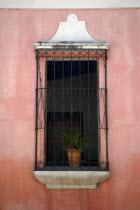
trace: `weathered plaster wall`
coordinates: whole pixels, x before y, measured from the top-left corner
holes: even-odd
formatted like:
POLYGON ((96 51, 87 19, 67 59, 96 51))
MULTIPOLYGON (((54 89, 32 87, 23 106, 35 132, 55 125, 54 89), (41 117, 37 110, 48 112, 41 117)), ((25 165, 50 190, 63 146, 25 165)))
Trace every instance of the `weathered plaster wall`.
POLYGON ((140 139, 140 111, 139 107, 140 101, 139 93, 140 85, 140 70, 139 72, 140 61, 139 57, 140 47, 139 41, 140 35, 140 9, 121 9, 119 10, 1 10, 0 13, 0 81, 0 192, 0 210, 60 210, 64 209, 69 210, 94 210, 136 210, 140 209, 140 181, 139 177, 140 171, 140 139), (108 56, 108 81, 109 139, 109 156, 111 176, 109 180, 100 185, 97 190, 46 190, 44 185, 42 185, 33 177, 35 142, 35 86, 36 66, 35 55, 32 44, 37 40, 48 40, 55 34, 59 21, 64 21, 69 13, 73 13, 77 14, 80 20, 86 20, 87 29, 92 36, 98 40, 105 40, 111 42, 111 47, 108 56))

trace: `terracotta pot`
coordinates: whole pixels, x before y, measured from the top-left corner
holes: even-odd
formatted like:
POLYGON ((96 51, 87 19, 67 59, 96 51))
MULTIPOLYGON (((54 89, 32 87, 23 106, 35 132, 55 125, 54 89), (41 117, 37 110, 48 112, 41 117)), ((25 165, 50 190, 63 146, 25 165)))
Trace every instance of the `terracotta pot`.
POLYGON ((70 166, 79 166, 80 164, 80 160, 81 154, 80 150, 76 149, 66 149, 69 163, 70 166))

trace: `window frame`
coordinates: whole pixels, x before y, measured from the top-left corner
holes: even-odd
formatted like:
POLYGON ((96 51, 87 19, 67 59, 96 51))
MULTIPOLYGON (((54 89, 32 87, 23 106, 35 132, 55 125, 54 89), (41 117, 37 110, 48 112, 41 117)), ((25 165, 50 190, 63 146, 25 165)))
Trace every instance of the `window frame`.
MULTIPOLYGON (((40 62, 39 60, 41 57, 44 58, 46 64, 47 55, 43 55, 47 52, 48 49, 36 49, 37 70, 36 77, 37 75, 36 82, 36 136, 35 155, 35 170, 67 170, 66 167, 60 167, 62 168, 54 167, 50 168, 45 165, 44 162, 38 162, 37 158, 38 142, 38 104, 38 90, 39 74, 40 62)), ((89 52, 90 51, 95 52, 94 59, 97 60, 98 69, 100 68, 99 65, 98 59, 101 58, 105 59, 104 60, 105 82, 105 103, 106 127, 106 161, 104 169, 101 168, 103 167, 98 167, 98 170, 103 170, 107 171, 109 170, 108 155, 108 130, 107 111, 107 50, 105 49, 87 49, 85 50, 89 52)), ((63 51, 70 50, 68 51, 80 50, 71 46, 69 46, 69 48, 59 49, 61 48, 57 48, 51 49, 55 51, 54 52, 58 50, 65 50, 63 51)), ((80 170, 82 169, 74 168, 70 170, 80 170)), ((92 170, 94 169, 88 168, 86 170, 92 170)), ((54 56, 54 60, 55 58, 55 53, 51 55, 54 56)), ((81 47, 81 52, 84 51, 81 47)), ((45 69, 47 68, 45 67, 44 67, 45 69)), ((99 72, 98 70, 97 72, 99 72)), ((99 78, 99 75, 98 76, 99 78)), ((45 109, 46 111, 46 108, 45 109)), ((43 155, 44 157, 44 154, 43 155)))

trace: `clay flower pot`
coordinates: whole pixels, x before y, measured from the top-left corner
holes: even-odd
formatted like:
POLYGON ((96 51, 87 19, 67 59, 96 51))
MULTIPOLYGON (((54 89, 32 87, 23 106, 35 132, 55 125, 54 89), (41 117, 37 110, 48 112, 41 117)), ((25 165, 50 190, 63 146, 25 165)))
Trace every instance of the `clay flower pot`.
POLYGON ((66 149, 69 163, 70 166, 79 166, 80 164, 80 160, 81 154, 80 150, 76 149, 66 149))

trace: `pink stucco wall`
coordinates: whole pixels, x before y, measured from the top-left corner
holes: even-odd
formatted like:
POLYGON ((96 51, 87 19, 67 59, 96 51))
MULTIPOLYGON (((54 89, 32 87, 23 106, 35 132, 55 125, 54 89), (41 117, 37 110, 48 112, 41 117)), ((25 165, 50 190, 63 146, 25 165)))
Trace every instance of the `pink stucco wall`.
POLYGON ((140 111, 140 96, 139 92, 140 88, 140 57, 139 59, 140 46, 139 42, 140 36, 140 9, 92 10, 7 10, 0 10, 0 210, 7 210, 83 210, 136 210, 140 209, 140 111), (89 32, 95 39, 108 41, 112 44, 108 54, 108 103, 109 135, 109 156, 111 176, 109 180, 100 185, 97 190, 48 190, 36 180, 33 175, 34 163, 35 139, 35 87, 36 65, 34 49, 32 44, 37 40, 48 40, 55 34, 59 21, 65 21, 68 13, 73 13, 77 14, 80 20, 85 20, 89 32))

